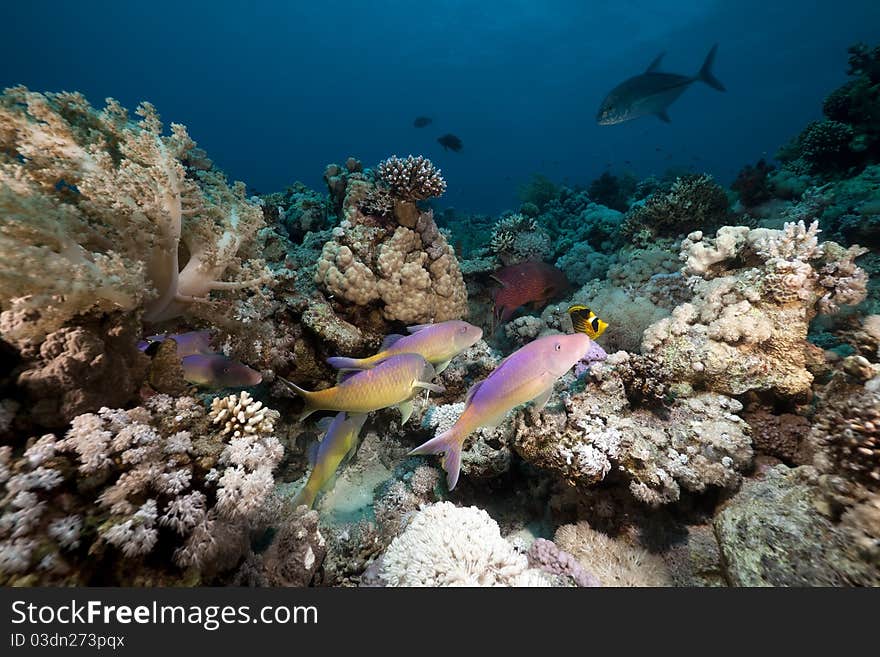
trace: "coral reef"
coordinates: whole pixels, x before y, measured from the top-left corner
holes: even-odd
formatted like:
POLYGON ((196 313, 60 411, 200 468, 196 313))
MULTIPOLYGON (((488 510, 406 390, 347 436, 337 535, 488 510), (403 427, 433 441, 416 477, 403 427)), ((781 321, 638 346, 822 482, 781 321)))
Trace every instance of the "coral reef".
POLYGON ((621 228, 622 233, 637 245, 653 241, 657 237, 674 237, 699 229, 708 231, 723 224, 728 215, 728 199, 726 193, 709 175, 690 175, 677 178, 668 191, 656 191, 643 202, 635 204, 627 213, 621 228))
POLYGON ((536 219, 514 214, 500 218, 493 228, 489 247, 502 265, 506 266, 530 260, 544 260, 552 253, 550 237, 540 226, 536 219))
POLYGON ((199 401, 189 397, 154 396, 143 406, 128 410, 103 408, 96 414, 77 415, 63 440, 51 434, 30 441, 20 458, 4 447, 0 528, 0 572, 7 584, 92 583, 162 584, 204 581, 215 573, 233 568, 248 550, 250 530, 268 525, 272 516, 274 478, 272 472, 283 456, 282 444, 270 433, 278 414, 252 402, 245 394, 221 401, 209 415, 199 401), (211 432, 211 425, 220 423, 234 407, 238 424, 253 430, 211 432))
POLYGON ((181 161, 195 145, 182 125, 172 124, 171 136, 165 136, 154 106, 143 102, 135 112, 142 118, 134 124, 123 107, 111 98, 100 112, 90 107, 84 97, 75 93, 41 94, 16 86, 0 96, 0 150, 3 166, 0 175, 0 250, 3 266, 0 270, 0 331, 5 339, 19 345, 39 342, 77 315, 92 311, 132 311, 143 307, 146 321, 166 320, 196 310, 204 316, 212 291, 239 292, 270 280, 254 247, 254 236, 262 224, 261 208, 244 200, 244 185, 228 186, 219 171, 187 171, 181 161), (180 245, 184 246, 189 259, 179 260, 180 245))
POLYGON ((806 366, 810 360, 821 357, 807 341, 809 322, 819 313, 835 313, 841 305, 857 304, 865 298, 867 275, 853 261, 865 251, 856 247, 845 249, 833 242, 818 243, 818 224, 788 223, 783 231, 737 227, 722 227, 714 238, 704 238, 702 232, 693 233, 683 242, 681 257, 686 263, 683 272, 692 276, 694 299, 675 308, 670 318, 662 319, 646 330, 641 350, 655 359, 675 381, 726 395, 737 395, 752 390, 771 390, 780 395, 791 397, 807 393, 813 378, 806 366))
POLYGON ((602 586, 623 587, 655 587, 670 586, 672 582, 671 574, 662 559, 638 546, 629 544, 624 539, 614 539, 592 528, 585 521, 575 524, 562 526, 556 531, 554 542, 562 549, 573 555, 584 567, 594 574, 602 586))
POLYGON ((616 478, 625 477, 633 497, 652 506, 679 501, 682 489, 700 493, 710 487, 737 488, 741 473, 751 465, 752 452, 748 426, 735 414, 743 408, 739 401, 707 392, 690 398, 677 399, 669 404, 664 417, 656 416, 648 406, 641 408, 630 404, 622 377, 617 371, 618 363, 628 363, 629 357, 624 353, 612 355, 590 368, 590 381, 582 392, 563 395, 561 408, 547 407, 537 414, 524 410, 515 416, 513 445, 518 454, 528 462, 553 473, 562 480, 581 489, 588 489, 613 472, 616 478))
POLYGON ((497 525, 485 511, 474 507, 462 508, 447 502, 440 502, 427 507, 416 514, 402 534, 394 539, 382 558, 381 578, 387 586, 552 586, 551 578, 539 570, 529 568, 527 557, 516 552, 512 545, 503 539, 497 525))
POLYGON ((395 228, 371 226, 364 223, 353 224, 345 221, 334 232, 334 238, 325 244, 315 274, 315 282, 328 293, 359 306, 378 305, 385 320, 414 324, 420 324, 462 318, 467 314, 467 293, 454 253, 437 228, 431 212, 420 214, 413 230, 400 225, 395 228))

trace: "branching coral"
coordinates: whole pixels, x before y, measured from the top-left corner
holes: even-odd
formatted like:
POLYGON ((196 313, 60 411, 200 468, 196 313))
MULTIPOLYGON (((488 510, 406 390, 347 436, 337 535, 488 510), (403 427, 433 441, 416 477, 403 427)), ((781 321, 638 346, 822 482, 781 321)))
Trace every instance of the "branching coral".
POLYGON ((621 228, 622 232, 631 239, 641 241, 646 238, 651 239, 659 236, 670 237, 687 233, 700 228, 709 229, 722 224, 728 214, 728 200, 725 192, 708 174, 678 177, 667 192, 657 191, 647 199, 644 204, 636 205, 630 209, 621 228))
POLYGON ((75 316, 88 311, 133 310, 144 305, 146 319, 156 321, 176 317, 205 302, 213 290, 239 290, 266 282, 267 275, 251 250, 253 237, 263 221, 260 208, 244 200, 244 184, 228 187, 222 175, 213 170, 187 172, 181 162, 195 145, 182 125, 172 123, 170 136, 163 136, 163 127, 153 105, 142 103, 136 112, 142 119, 132 123, 125 109, 111 98, 101 112, 91 108, 83 96, 75 93, 39 94, 17 86, 6 90, 0 100, 0 277, 3 335, 13 342, 39 341, 75 316), (179 246, 184 246, 189 259, 179 262, 179 246))
POLYGON ((813 377, 805 366, 815 350, 806 340, 809 323, 817 314, 835 312, 840 305, 857 303, 865 298, 867 275, 853 261, 864 252, 856 246, 846 250, 832 242, 818 243, 818 224, 788 223, 783 231, 728 226, 719 230, 716 239, 704 239, 701 233, 693 233, 683 242, 681 257, 686 263, 684 273, 697 275, 690 279, 696 293, 692 301, 676 307, 671 316, 652 325, 645 333, 641 350, 662 365, 673 379, 724 394, 741 394, 749 390, 772 390, 783 396, 795 396, 807 392, 813 377))
POLYGON ((423 200, 433 197, 441 196, 446 190, 446 182, 443 178, 441 172, 424 156, 408 156, 404 160, 394 155, 378 164, 376 171, 379 180, 386 184, 394 196, 409 201, 423 200))
POLYGON ((446 501, 429 506, 416 514, 402 534, 394 539, 383 557, 381 577, 388 586, 551 586, 551 579, 541 571, 529 568, 526 556, 516 552, 511 544, 502 538, 498 526, 486 512, 474 507, 460 508, 446 501))
POLYGON ((249 529, 268 521, 274 470, 283 453, 278 439, 264 432, 272 427, 265 422, 251 425, 256 431, 232 437, 210 431, 211 420, 198 400, 157 395, 143 406, 128 410, 102 408, 98 413, 77 416, 62 441, 50 434, 29 443, 28 449, 17 459, 8 449, 0 455, 2 496, 0 523, 0 551, 15 557, 0 566, 5 582, 88 582, 92 580, 122 582, 152 581, 170 583, 185 575, 163 564, 167 557, 152 561, 149 556, 156 553, 173 554, 174 563, 181 569, 192 568, 203 575, 234 566, 246 550, 249 529))
POLYGON ((545 260, 552 251, 549 235, 541 227, 536 219, 515 214, 501 218, 493 227, 490 243, 490 248, 495 254, 503 265, 510 265, 529 260, 545 260))

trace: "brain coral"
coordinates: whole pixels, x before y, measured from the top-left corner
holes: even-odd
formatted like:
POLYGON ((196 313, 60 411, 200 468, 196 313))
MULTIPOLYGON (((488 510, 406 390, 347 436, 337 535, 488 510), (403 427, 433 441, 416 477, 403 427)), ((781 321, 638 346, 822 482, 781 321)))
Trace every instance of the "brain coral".
POLYGON ((467 314, 467 291, 453 251, 433 220, 432 211, 420 213, 413 229, 404 226, 372 223, 355 214, 353 221, 345 220, 334 232, 334 238, 325 244, 315 274, 315 282, 330 294, 360 306, 378 304, 385 319, 413 324, 461 318, 467 314))

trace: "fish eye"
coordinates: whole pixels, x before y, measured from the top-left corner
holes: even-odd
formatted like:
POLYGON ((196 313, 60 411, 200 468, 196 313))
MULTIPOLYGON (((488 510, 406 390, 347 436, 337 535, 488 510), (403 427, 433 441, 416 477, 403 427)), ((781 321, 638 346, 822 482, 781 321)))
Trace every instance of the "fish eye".
POLYGON ((561 351, 561 343, 556 343, 555 348, 556 351, 561 351))
POLYGON ((464 327, 461 327, 459 332, 462 334, 465 334, 467 331, 467 326, 462 326, 464 327))

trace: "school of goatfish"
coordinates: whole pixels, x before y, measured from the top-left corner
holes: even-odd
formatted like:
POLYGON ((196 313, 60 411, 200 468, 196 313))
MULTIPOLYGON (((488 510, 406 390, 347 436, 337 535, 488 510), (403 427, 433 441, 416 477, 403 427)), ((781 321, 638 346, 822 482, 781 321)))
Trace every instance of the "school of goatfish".
MULTIPOLYGON (((340 371, 336 386, 316 391, 306 390, 279 376, 290 391, 304 400, 301 422, 317 411, 334 411, 337 415, 319 420, 318 426, 324 434, 311 459, 311 472, 305 485, 294 500, 294 504, 312 507, 341 464, 357 450, 360 433, 370 412, 397 406, 404 425, 413 414, 413 401, 420 391, 443 392, 444 387, 431 381, 446 369, 452 360, 482 339, 483 330, 461 319, 407 327, 408 335, 388 335, 377 354, 363 358, 336 356, 327 359, 328 364, 340 371)), ((587 307, 577 305, 568 309, 575 333, 545 336, 532 341, 505 358, 486 379, 474 384, 467 393, 464 410, 452 427, 411 451, 411 455, 441 455, 441 464, 447 474, 447 486, 452 491, 458 482, 462 449, 467 437, 480 428, 496 426, 514 408, 531 401, 538 410, 546 404, 557 380, 586 356, 593 340, 608 326, 587 307)), ((151 355, 161 346, 170 342, 174 344, 186 381, 202 387, 241 387, 259 384, 263 379, 258 372, 215 351, 211 346, 211 332, 192 331, 185 333, 148 336, 139 345, 141 350, 151 355)), ((508 317, 527 295, 515 297, 508 299, 502 293, 502 305, 508 317)))

